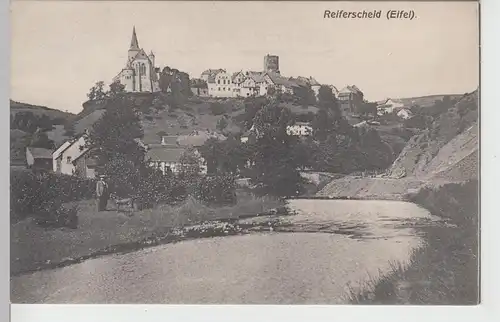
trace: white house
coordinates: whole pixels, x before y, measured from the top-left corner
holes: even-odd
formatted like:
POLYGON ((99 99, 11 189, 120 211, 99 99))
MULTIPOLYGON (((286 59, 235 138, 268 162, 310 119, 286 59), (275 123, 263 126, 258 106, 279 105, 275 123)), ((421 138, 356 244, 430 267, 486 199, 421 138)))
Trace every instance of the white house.
POLYGON ((406 108, 403 108, 397 112, 397 116, 403 119, 408 119, 412 117, 413 115, 413 114, 410 109, 406 108))
MULTIPOLYGON (((187 150, 186 148, 179 147, 158 146, 148 149, 146 154, 146 158, 150 166, 160 170, 164 175, 170 172, 174 174, 179 173, 181 166, 181 159, 184 154, 187 150)), ((207 167, 206 162, 196 148, 193 151, 199 160, 200 164, 199 163, 201 174, 207 174, 207 167)))
POLYGON ((377 106, 377 114, 380 115, 389 114, 399 110, 403 108, 405 104, 401 101, 396 99, 387 99, 385 100, 380 102, 377 106))
POLYGON ((77 138, 64 142, 52 155, 53 171, 56 173, 70 175, 77 175, 81 177, 94 178, 96 174, 95 168, 96 166, 95 160, 91 159, 88 154, 88 148, 85 147, 86 141, 86 133, 77 138))
POLYGON ((209 96, 214 97, 221 97, 219 98, 228 97, 234 97, 233 88, 234 88, 232 80, 232 76, 227 71, 223 70, 209 76, 207 82, 208 86, 208 90, 209 96))
POLYGON ((303 122, 297 122, 293 125, 289 126, 287 126, 287 133, 288 135, 299 136, 307 136, 312 135, 313 129, 309 123, 303 122))

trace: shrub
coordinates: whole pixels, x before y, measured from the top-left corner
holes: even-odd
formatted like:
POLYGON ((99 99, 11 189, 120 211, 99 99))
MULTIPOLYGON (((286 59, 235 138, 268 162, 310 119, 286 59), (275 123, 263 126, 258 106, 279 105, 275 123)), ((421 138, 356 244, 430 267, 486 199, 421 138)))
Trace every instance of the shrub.
POLYGON ((198 181, 195 185, 194 193, 194 197, 199 200, 211 204, 221 205, 232 204, 236 203, 236 193, 235 195, 236 186, 234 177, 230 175, 224 175, 222 176, 207 176, 200 179, 198 181))
POLYGON ((84 179, 72 176, 54 174, 50 173, 37 174, 30 172, 11 172, 10 210, 11 212, 11 220, 15 221, 20 220, 30 215, 36 214, 43 215, 48 215, 57 211, 63 203, 85 199, 93 198, 95 189, 95 181, 90 179, 84 179))

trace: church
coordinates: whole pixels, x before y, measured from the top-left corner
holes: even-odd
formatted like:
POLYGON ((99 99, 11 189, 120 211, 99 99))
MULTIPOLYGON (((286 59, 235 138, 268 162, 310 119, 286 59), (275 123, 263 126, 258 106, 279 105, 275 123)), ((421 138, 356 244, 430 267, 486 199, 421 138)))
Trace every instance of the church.
POLYGON ((145 49, 140 48, 137 37, 135 27, 133 27, 132 37, 129 50, 128 51, 128 59, 126 65, 118 75, 113 78, 113 83, 118 81, 125 86, 125 92, 156 92, 160 91, 159 82, 159 75, 160 69, 155 66, 155 57, 152 50, 148 56, 144 50, 145 49))

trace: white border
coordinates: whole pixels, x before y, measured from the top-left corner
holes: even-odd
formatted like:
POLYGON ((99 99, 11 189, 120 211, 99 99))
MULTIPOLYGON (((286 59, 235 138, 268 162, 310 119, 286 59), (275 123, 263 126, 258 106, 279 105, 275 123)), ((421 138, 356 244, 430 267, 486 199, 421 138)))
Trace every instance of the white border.
MULTIPOLYGON (((71 320, 73 322, 87 321, 104 322, 118 321, 122 322, 135 321, 232 321, 326 321, 341 320, 356 321, 419 321, 455 321, 500 321, 500 309, 494 304, 500 301, 500 288, 497 275, 500 271, 500 267, 496 250, 499 246, 497 230, 500 226, 497 196, 499 177, 499 137, 500 119, 498 111, 500 107, 500 48, 498 44, 500 29, 497 20, 500 16, 500 2, 496 0, 483 0, 481 4, 482 81, 481 86, 481 178, 482 188, 481 208, 482 250, 482 304, 478 306, 464 307, 426 307, 320 306, 210 306, 114 305, 11 305, 11 317, 13 322, 55 322, 71 320)), ((10 66, 7 49, 1 57, 7 67, 0 69, 0 79, 5 85, 2 89, 9 88, 8 66, 10 66)), ((7 11, 2 9, 2 39, 9 39, 7 11)), ((9 120, 6 103, 0 111, 6 115, 2 120, 9 120)), ((3 246, 9 248, 8 233, 4 235, 3 246)), ((3 141, 8 137, 8 125, 4 129, 3 141)), ((9 90, 3 90, 3 94, 7 103, 9 90)), ((8 256, 3 256, 8 268, 8 256)), ((6 223, 1 226, 8 230, 9 225, 6 223)), ((8 184, 4 188, 8 197, 8 184)), ((4 215, 1 219, 8 220, 8 216, 4 215)), ((2 162, 8 162, 6 158, 2 158, 2 162)), ((7 299, 9 296, 9 288, 7 287, 7 299)), ((0 169, 8 169, 6 165, 0 169)))

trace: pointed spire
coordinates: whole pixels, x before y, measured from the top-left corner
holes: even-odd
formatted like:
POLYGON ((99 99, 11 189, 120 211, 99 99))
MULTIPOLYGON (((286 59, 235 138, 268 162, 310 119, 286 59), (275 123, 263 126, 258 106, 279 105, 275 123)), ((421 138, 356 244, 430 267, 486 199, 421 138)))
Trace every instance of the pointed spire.
POLYGON ((152 50, 151 51, 149 55, 149 56, 153 56, 154 57, 155 56, 152 50))
POLYGON ((138 50, 139 48, 139 46, 136 33, 135 26, 133 28, 132 41, 131 39, 130 49, 134 49, 138 50))

